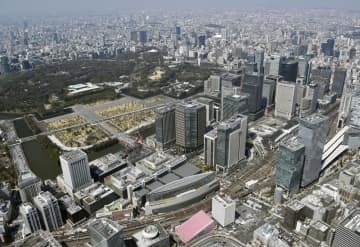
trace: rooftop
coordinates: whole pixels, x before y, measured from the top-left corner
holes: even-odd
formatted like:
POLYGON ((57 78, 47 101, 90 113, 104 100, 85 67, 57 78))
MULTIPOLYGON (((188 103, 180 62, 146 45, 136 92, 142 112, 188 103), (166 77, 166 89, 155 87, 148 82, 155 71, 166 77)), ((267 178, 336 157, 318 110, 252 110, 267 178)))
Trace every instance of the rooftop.
POLYGON ((182 224, 176 227, 175 231, 181 240, 182 242, 187 243, 206 230, 210 229, 212 225, 215 228, 215 224, 213 220, 202 210, 201 210, 186 221, 182 224))
POLYGON ((114 222, 110 220, 106 219, 101 219, 91 222, 91 223, 89 227, 98 232, 103 238, 107 239, 116 234, 119 232, 121 232, 123 228, 121 226, 114 222))
POLYGON ((82 158, 87 157, 87 154, 83 151, 79 149, 78 149, 76 150, 75 150, 68 152, 65 153, 60 156, 61 158, 68 162, 71 162, 75 160, 84 159, 82 158))

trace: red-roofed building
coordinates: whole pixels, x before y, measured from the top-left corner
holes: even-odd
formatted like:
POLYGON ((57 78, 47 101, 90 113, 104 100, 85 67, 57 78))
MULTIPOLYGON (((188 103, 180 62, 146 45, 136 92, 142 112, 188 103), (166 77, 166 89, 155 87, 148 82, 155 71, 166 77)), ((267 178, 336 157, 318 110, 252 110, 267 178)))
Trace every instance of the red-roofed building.
POLYGON ((210 232, 212 230, 216 227, 215 222, 202 210, 201 210, 186 221, 182 224, 176 227, 175 231, 183 243, 187 243, 194 239, 201 234, 210 232))

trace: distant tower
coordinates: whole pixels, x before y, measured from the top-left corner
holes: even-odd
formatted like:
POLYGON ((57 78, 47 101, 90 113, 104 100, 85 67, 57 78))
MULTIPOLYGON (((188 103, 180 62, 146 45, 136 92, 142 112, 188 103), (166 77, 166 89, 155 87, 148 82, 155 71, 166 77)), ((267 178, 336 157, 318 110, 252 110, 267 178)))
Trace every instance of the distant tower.
POLYGON ((205 133, 206 125, 206 109, 204 105, 193 102, 184 102, 186 103, 181 103, 176 106, 175 116, 176 136, 176 143, 178 147, 181 151, 188 152, 194 151, 203 146, 204 139, 203 137, 205 133))
POLYGON ((293 82, 282 81, 277 83, 275 101, 275 116, 278 117, 283 118, 287 120, 291 120, 294 117, 296 108, 296 99, 297 87, 295 83, 293 82))
POLYGON ((61 227, 63 224, 62 218, 58 201, 50 192, 41 192, 39 195, 34 198, 34 204, 38 209, 41 214, 43 222, 47 231, 53 231, 61 227))
POLYGON ((64 154, 60 156, 60 160, 61 166, 63 173, 65 185, 74 192, 89 185, 93 183, 90 173, 90 168, 88 162, 88 158, 86 153, 80 150, 75 150, 77 151, 72 151, 64 154))
POLYGON ((302 186, 306 186, 318 179, 321 171, 322 165, 322 155, 329 127, 329 118, 320 114, 314 114, 307 117, 300 119, 300 124, 298 136, 299 137, 299 141, 305 145, 305 162, 303 171, 302 182, 302 186))

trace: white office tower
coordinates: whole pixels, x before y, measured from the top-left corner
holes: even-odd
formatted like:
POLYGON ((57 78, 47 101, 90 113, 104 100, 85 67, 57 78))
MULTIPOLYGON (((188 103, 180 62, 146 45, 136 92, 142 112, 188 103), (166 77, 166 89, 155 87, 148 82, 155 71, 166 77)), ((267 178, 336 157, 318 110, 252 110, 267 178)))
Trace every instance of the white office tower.
POLYGON ((90 168, 88 162, 88 158, 86 153, 80 150, 75 150, 77 151, 72 151, 64 154, 60 156, 60 160, 65 186, 73 192, 77 191, 92 184, 93 182, 90 173, 90 168))
POLYGON ((23 171, 19 176, 18 180, 18 184, 20 195, 22 202, 31 202, 33 198, 34 197, 40 193, 41 189, 41 180, 30 171, 23 171))
POLYGON ((291 120, 295 114, 296 106, 296 88, 297 90, 296 84, 292 82, 283 81, 277 83, 275 102, 275 116, 289 120, 291 120))
POLYGON ((221 88, 221 77, 218 75, 211 75, 208 80, 204 81, 204 94, 210 96, 217 96, 220 94, 221 88))
POLYGON ((19 212, 22 217, 23 220, 25 225, 25 235, 36 232, 42 229, 41 228, 41 227, 39 215, 37 209, 30 203, 23 203, 19 208, 19 212))
POLYGON ((266 62, 267 64, 266 75, 273 75, 275 76, 279 74, 280 56, 274 54, 269 57, 266 62))
POLYGON ((49 192, 41 192, 39 195, 34 198, 34 205, 36 206, 40 213, 45 227, 47 231, 53 231, 57 229, 63 225, 59 204, 57 199, 49 192))
POLYGON ((217 133, 217 129, 214 129, 204 135, 204 160, 206 165, 211 167, 215 167, 216 163, 215 164, 216 160, 216 149, 217 133))
POLYGON ((235 213, 236 205, 235 201, 234 201, 228 197, 221 197, 217 195, 217 196, 213 197, 212 200, 212 216, 220 225, 224 227, 228 225, 233 223, 235 220, 235 213))

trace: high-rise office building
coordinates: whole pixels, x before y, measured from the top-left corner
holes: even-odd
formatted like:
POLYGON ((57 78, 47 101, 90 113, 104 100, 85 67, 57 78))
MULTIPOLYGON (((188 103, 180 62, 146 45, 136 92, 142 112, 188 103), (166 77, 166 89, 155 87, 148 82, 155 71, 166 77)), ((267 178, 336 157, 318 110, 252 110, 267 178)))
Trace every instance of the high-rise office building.
POLYGON ((277 83, 275 101, 275 116, 289 120, 290 120, 294 117, 296 108, 296 98, 297 88, 296 83, 292 82, 282 81, 277 83))
POLYGON ((233 223, 234 223, 235 220, 236 202, 231 199, 232 198, 225 197, 221 197, 217 195, 217 196, 213 197, 212 200, 212 217, 223 227, 227 226, 233 223))
POLYGON ((356 48, 354 47, 352 47, 349 52, 349 59, 352 60, 356 58, 357 52, 356 48))
POLYGON ((282 57, 280 61, 279 71, 279 75, 280 75, 284 78, 281 78, 285 81, 289 81, 296 82, 297 77, 298 73, 298 62, 295 60, 291 58, 282 57))
POLYGON ((176 106, 175 115, 176 139, 176 143, 179 149, 184 152, 189 152, 194 151, 203 146, 204 139, 203 137, 205 133, 206 127, 206 109, 204 105, 193 102, 185 102, 179 104, 176 106))
POLYGON ((338 225, 335 230, 335 233, 333 242, 331 246, 334 247, 355 247, 360 246, 359 224, 360 224, 360 210, 356 209, 341 222, 338 225))
POLYGON ((279 75, 279 71, 280 59, 281 57, 279 55, 275 54, 272 55, 266 59, 265 66, 266 67, 264 73, 265 71, 265 75, 270 75, 275 76, 279 75))
POLYGON ((267 79, 265 80, 264 81, 262 93, 262 98, 266 99, 266 106, 268 107, 274 105, 275 94, 276 90, 276 81, 267 79))
POLYGON ((213 96, 217 97, 220 94, 221 90, 221 76, 217 75, 211 75, 208 80, 205 80, 204 83, 204 94, 209 96, 213 96))
POLYGON ((33 233, 38 231, 41 230, 41 225, 39 215, 37 209, 30 203, 23 203, 19 208, 19 213, 22 217, 23 221, 25 225, 25 228, 28 233, 33 233))
POLYGON ((138 31, 131 31, 130 34, 130 40, 134 42, 137 42, 138 40, 138 31))
POLYGON ((263 74, 257 73, 252 73, 250 74, 246 73, 244 79, 244 80, 241 91, 249 96, 248 106, 249 112, 254 114, 258 112, 262 109, 262 93, 264 78, 263 74))
POLYGON ((335 40, 332 38, 328 39, 327 40, 327 41, 321 44, 321 52, 326 56, 334 56, 334 52, 335 40))
POLYGON ((9 58, 6 56, 0 56, 0 74, 2 74, 9 73, 10 71, 9 58))
POLYGON ((91 241, 93 247, 125 247, 125 243, 123 237, 123 229, 120 225, 113 221, 106 219, 97 219, 90 223, 88 227, 88 231, 91 241))
POLYGON ((240 161, 246 158, 245 154, 247 133, 247 123, 248 121, 247 116, 238 114, 225 121, 220 123, 217 129, 216 154, 215 153, 216 164, 216 168, 223 170, 227 170, 240 161))
POLYGON ((198 38, 198 46, 199 48, 207 46, 206 45, 206 36, 204 35, 200 35, 198 38))
POLYGON ((324 67, 320 67, 314 68, 311 72, 311 82, 316 83, 318 84, 319 90, 319 98, 322 99, 325 94, 329 92, 331 79, 332 72, 330 67, 328 66, 322 66, 324 67))
POLYGON ((304 163, 305 147, 302 143, 301 144, 297 138, 293 138, 281 144, 280 145, 279 150, 279 154, 276 169, 276 184, 291 193, 295 193, 299 190, 301 183, 303 169, 304 163))
POLYGON ((53 231, 59 228, 63 225, 63 222, 59 205, 58 200, 49 192, 40 192, 40 194, 34 198, 34 204, 40 212, 42 221, 47 231, 53 231))
POLYGON ((139 31, 139 42, 143 44, 147 43, 148 39, 147 31, 146 31, 142 30, 144 31, 139 31))
POLYGON ((211 124, 214 120, 214 101, 211 99, 204 97, 200 97, 196 99, 196 102, 205 106, 206 110, 206 125, 207 127, 211 125, 211 124))
POLYGON ((217 130, 216 128, 212 130, 204 135, 204 159, 205 165, 215 168, 216 164, 216 154, 217 134, 217 130))
POLYGON ((172 144, 174 144, 176 139, 175 132, 175 107, 171 106, 165 106, 160 108, 156 109, 155 130, 155 134, 157 143, 163 148, 167 148, 172 144))
POLYGON ((90 173, 90 168, 88 162, 88 158, 86 153, 80 150, 74 150, 76 151, 67 152, 60 156, 60 161, 64 179, 64 182, 67 188, 74 192, 89 185, 93 183, 90 173))
POLYGON ((180 26, 176 26, 175 29, 175 34, 179 37, 181 34, 181 27, 180 26))
POLYGON ((347 72, 346 69, 342 68, 336 68, 334 72, 334 74, 332 86, 332 92, 336 93, 338 98, 341 98, 343 91, 345 83, 346 77, 347 72))
POLYGON ((225 120, 230 118, 234 115, 239 114, 246 114, 248 111, 248 103, 249 99, 248 95, 244 94, 232 94, 234 95, 229 95, 224 97, 222 107, 222 120, 225 120))
POLYGON ((329 124, 328 117, 324 116, 320 114, 314 114, 307 117, 300 119, 300 123, 298 137, 300 142, 304 144, 305 148, 305 160, 302 179, 302 186, 306 186, 318 179, 321 171, 322 165, 322 155, 324 147, 326 140, 329 124))
POLYGON ((35 175, 30 171, 28 170, 29 171, 25 171, 20 174, 18 180, 18 184, 20 195, 22 202, 31 202, 34 197, 40 193, 41 189, 41 180, 35 175))
POLYGON ((255 61, 257 68, 256 67, 256 72, 263 74, 264 72, 264 50, 262 48, 258 48, 257 50, 256 48, 255 55, 255 61))

